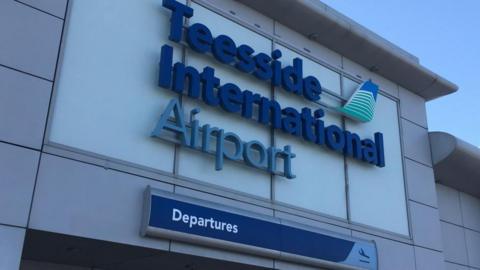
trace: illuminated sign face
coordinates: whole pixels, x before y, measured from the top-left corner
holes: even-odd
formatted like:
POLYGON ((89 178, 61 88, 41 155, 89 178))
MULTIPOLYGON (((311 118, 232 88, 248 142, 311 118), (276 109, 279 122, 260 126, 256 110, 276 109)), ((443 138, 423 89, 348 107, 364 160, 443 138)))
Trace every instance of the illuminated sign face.
MULTIPOLYGON (((359 135, 348 131, 336 125, 325 126, 323 119, 324 109, 319 108, 313 111, 307 107, 302 108, 282 107, 277 101, 248 90, 240 89, 235 83, 222 81, 215 74, 215 69, 206 65, 202 71, 181 62, 173 63, 173 46, 163 45, 161 51, 158 86, 203 102, 207 105, 220 108, 229 113, 238 114, 245 119, 256 121, 260 124, 277 129, 320 146, 324 145, 329 148, 350 157, 381 167, 385 166, 383 139, 382 133, 374 133, 374 140, 367 138, 361 139, 359 135)), ((294 58, 292 65, 282 66, 280 60, 282 53, 277 49, 269 54, 257 52, 250 46, 246 44, 237 45, 234 40, 226 35, 213 36, 209 28, 203 24, 197 23, 187 27, 184 35, 183 20, 193 16, 193 9, 173 0, 163 0, 163 6, 172 11, 169 39, 175 42, 182 42, 182 37, 191 49, 201 54, 208 53, 221 63, 232 66, 240 72, 249 74, 256 78, 293 94, 301 96, 311 101, 317 101, 321 98, 322 88, 320 81, 313 76, 303 76, 303 64, 301 58, 294 58)), ((216 170, 222 169, 223 158, 245 161, 248 165, 275 173, 276 169, 270 162, 275 163, 278 157, 284 159, 284 171, 278 173, 291 179, 295 177, 291 170, 291 159, 295 156, 288 145, 281 149, 267 148, 255 141, 251 144, 244 142, 233 133, 228 136, 219 127, 212 131, 205 125, 201 127, 193 121, 188 129, 179 115, 184 113, 177 101, 172 101, 162 116, 152 136, 161 138, 164 130, 176 133, 180 143, 195 149, 199 147, 204 152, 211 152, 208 147, 198 146, 192 137, 199 136, 208 140, 215 137, 219 143, 216 149, 216 170), (230 152, 222 148, 227 141, 234 146, 230 152), (174 123, 167 121, 174 111, 174 123)), ((359 121, 368 122, 373 116, 378 87, 370 81, 365 81, 357 90, 346 104, 336 110, 346 116, 359 121)))

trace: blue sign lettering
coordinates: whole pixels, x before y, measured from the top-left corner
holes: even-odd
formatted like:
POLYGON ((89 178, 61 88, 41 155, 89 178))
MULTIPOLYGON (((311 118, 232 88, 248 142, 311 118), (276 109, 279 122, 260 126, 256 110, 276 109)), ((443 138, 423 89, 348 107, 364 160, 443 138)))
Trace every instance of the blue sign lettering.
MULTIPOLYGON (((168 45, 162 45, 161 52, 158 85, 178 93, 185 94, 194 99, 200 99, 206 104, 215 107, 219 106, 226 112, 239 114, 243 117, 274 128, 316 144, 325 146, 344 155, 381 167, 385 166, 383 135, 379 133, 374 133, 374 140, 368 139, 361 139, 358 134, 347 131, 336 125, 330 125, 326 127, 322 118, 325 114, 322 108, 317 109, 313 112, 305 106, 301 111, 290 107, 282 108, 278 102, 247 90, 243 90, 233 83, 229 82, 223 82, 215 76, 215 70, 211 67, 207 66, 201 71, 180 62, 173 63, 173 48, 168 45)), ((322 92, 321 83, 313 76, 303 77, 302 59, 295 58, 291 66, 282 67, 280 60, 282 55, 281 51, 275 50, 269 55, 262 53, 257 53, 249 46, 244 44, 238 45, 229 37, 225 35, 214 37, 208 27, 200 23, 196 23, 186 28, 185 40, 192 49, 199 53, 210 53, 221 63, 234 66, 240 71, 251 74, 261 80, 270 81, 272 86, 281 86, 285 91, 304 96, 307 100, 318 101, 322 92)), ((180 42, 182 37, 183 18, 193 17, 193 10, 187 6, 172 0, 163 0, 163 6, 172 11, 169 40, 180 42)))
MULTIPOLYGON (((320 82, 315 77, 311 76, 303 77, 303 61, 299 58, 293 59, 293 66, 282 67, 281 63, 278 59, 282 56, 281 51, 275 50, 269 55, 260 52, 254 55, 255 51, 249 46, 244 44, 237 46, 233 40, 226 35, 221 35, 213 37, 208 27, 200 23, 196 23, 188 27, 185 40, 190 47, 195 51, 199 53, 210 53, 221 63, 235 66, 239 70, 246 73, 250 73, 260 80, 270 81, 272 86, 277 86, 281 85, 286 91, 301 95, 310 100, 315 101, 320 99, 320 95, 322 91, 320 82)), ((193 10, 186 6, 181 7, 182 4, 173 0, 164 0, 162 5, 172 11, 169 39, 176 42, 180 42, 183 22, 180 18, 188 18, 193 16, 193 10)))
POLYGON ((272 146, 267 148, 260 142, 255 140, 247 142, 242 141, 240 137, 232 132, 227 132, 224 130, 216 127, 212 127, 208 124, 200 126, 199 121, 193 119, 195 114, 199 114, 199 109, 193 109, 190 114, 191 122, 185 123, 183 109, 177 99, 172 99, 165 110, 151 135, 152 137, 165 138, 165 131, 173 132, 178 139, 180 144, 203 152, 215 154, 215 170, 222 170, 225 158, 236 161, 244 161, 247 165, 267 171, 271 173, 282 175, 289 179, 296 178, 292 171, 291 160, 296 156, 291 151, 291 147, 287 145, 282 150, 272 146), (283 173, 277 171, 277 163, 278 159, 283 160, 283 173), (212 136, 215 140, 215 146, 210 145, 212 136))

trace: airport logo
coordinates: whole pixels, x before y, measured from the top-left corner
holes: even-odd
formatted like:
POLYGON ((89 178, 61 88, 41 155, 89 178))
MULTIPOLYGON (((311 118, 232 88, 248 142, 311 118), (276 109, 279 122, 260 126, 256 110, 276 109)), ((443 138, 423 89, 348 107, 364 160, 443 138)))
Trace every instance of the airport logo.
POLYGON ((347 117, 357 121, 364 122, 368 122, 372 120, 374 116, 375 111, 375 107, 378 90, 378 85, 375 84, 370 80, 364 82, 358 87, 350 98, 344 106, 337 108, 339 112, 347 117))

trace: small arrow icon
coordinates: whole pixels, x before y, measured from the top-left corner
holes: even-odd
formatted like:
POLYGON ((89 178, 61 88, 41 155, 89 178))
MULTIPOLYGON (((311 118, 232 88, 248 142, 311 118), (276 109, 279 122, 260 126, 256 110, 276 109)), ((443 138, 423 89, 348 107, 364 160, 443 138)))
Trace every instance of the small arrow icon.
POLYGON ((359 254, 363 257, 368 258, 366 259, 370 259, 370 256, 367 255, 363 249, 362 247, 359 251, 359 254))

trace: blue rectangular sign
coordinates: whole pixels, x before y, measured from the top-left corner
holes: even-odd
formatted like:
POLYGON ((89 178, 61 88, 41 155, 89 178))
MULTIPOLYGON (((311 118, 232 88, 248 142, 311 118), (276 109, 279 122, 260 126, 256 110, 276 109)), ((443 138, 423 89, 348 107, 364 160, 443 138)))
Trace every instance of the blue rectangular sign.
POLYGON ((221 206, 215 207, 210 203, 159 191, 152 191, 149 187, 146 193, 145 214, 143 230, 143 234, 149 236, 157 236, 216 247, 226 248, 254 254, 278 258, 298 262, 343 269, 377 269, 377 263, 376 248, 373 242, 337 235, 333 233, 320 233, 314 229, 308 230, 282 224, 280 219, 271 217, 261 217, 255 214, 251 216, 220 210, 221 206))

